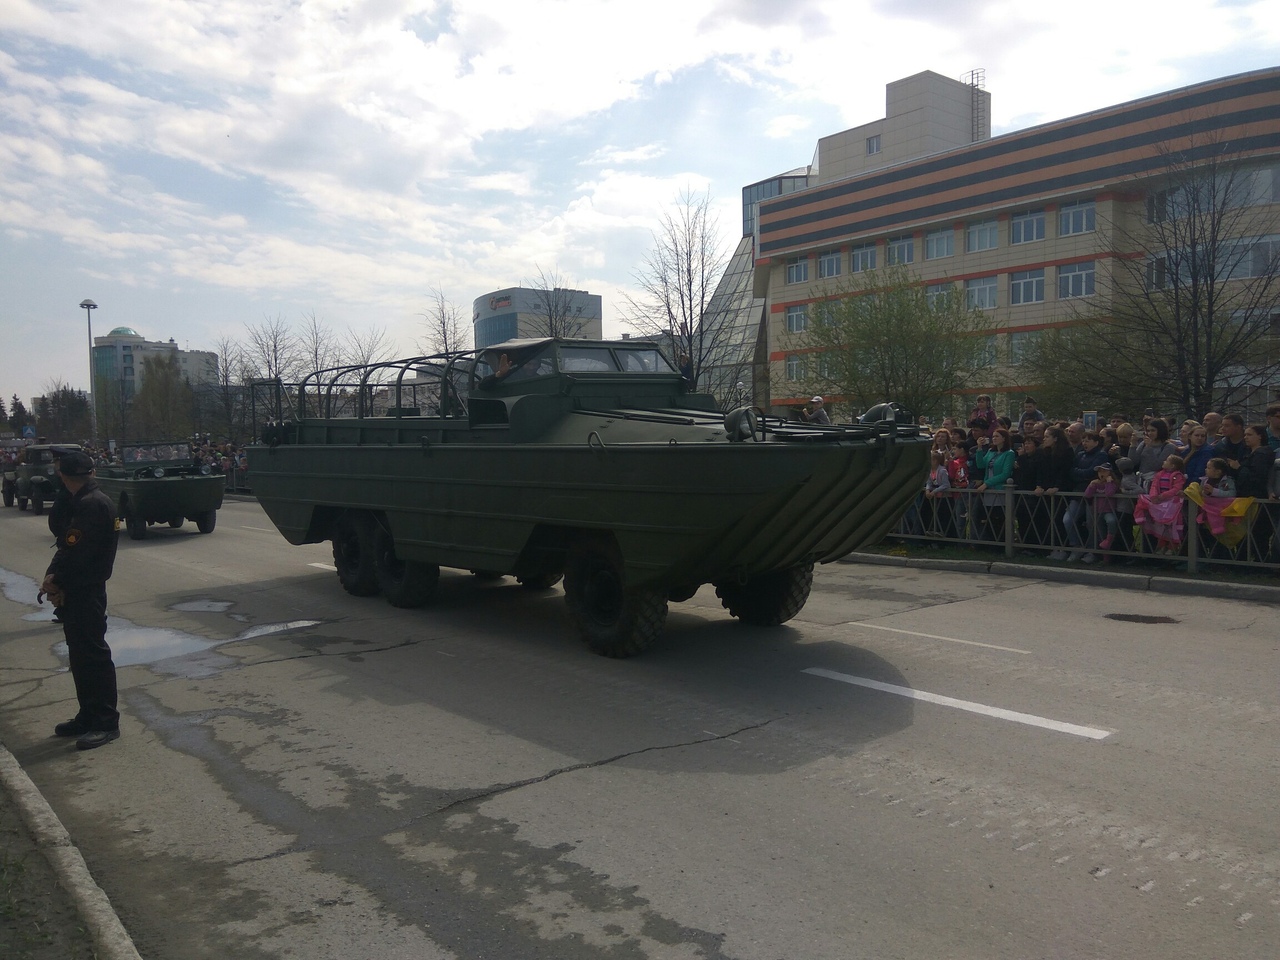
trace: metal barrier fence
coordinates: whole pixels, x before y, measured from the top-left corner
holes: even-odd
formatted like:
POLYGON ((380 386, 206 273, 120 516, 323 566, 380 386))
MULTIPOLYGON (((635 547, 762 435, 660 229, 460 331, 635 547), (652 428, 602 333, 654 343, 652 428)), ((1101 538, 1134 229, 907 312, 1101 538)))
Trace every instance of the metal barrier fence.
POLYGON ((235 469, 225 472, 226 492, 250 492, 248 481, 248 471, 244 469, 235 469))
POLYGON ((1183 498, 1182 535, 1173 552, 1157 552, 1159 539, 1135 524, 1133 517, 1137 496, 1117 494, 1109 498, 1117 508, 1115 514, 1102 514, 1084 493, 1037 494, 1007 486, 1002 491, 950 490, 947 495, 927 499, 921 494, 889 537, 909 541, 1002 549, 1005 557, 1012 558, 1019 554, 1046 554, 1051 559, 1094 563, 1148 561, 1163 563, 1194 573, 1207 564, 1275 572, 1280 570, 1280 501, 1256 501, 1244 517, 1229 525, 1225 536, 1214 535, 1199 519, 1202 508, 1190 498, 1183 498))

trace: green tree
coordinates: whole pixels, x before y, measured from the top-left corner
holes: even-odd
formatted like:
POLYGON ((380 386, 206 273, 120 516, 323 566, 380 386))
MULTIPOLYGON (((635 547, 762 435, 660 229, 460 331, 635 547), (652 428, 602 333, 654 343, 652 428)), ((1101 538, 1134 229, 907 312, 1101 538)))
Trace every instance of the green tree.
POLYGON ((46 393, 36 400, 36 426, 39 433, 51 439, 69 441, 87 438, 91 431, 89 404, 86 395, 73 389, 63 381, 53 381, 46 385, 46 393))
POLYGON ((1080 297, 1072 326, 1045 332, 1027 357, 1039 399, 1057 409, 1095 408, 1135 414, 1148 407, 1185 417, 1200 416, 1209 409, 1242 406, 1257 398, 1280 377, 1280 356, 1275 349, 1272 326, 1280 312, 1280 244, 1275 235, 1274 203, 1278 197, 1270 168, 1254 168, 1221 143, 1192 140, 1179 151, 1165 149, 1161 174, 1141 184, 1143 200, 1130 208, 1131 217, 1112 224, 1115 249, 1138 252, 1099 264, 1095 295, 1080 297))
POLYGON ((192 388, 182 375, 176 353, 163 358, 148 356, 143 361, 142 384, 133 401, 131 416, 136 434, 140 437, 159 440, 187 437, 192 433, 191 411, 195 405, 192 388))
POLYGON ((967 305, 962 291, 931 292, 902 264, 858 274, 858 284, 841 286, 809 306, 807 317, 796 315, 789 322, 801 328, 789 333, 792 354, 784 392, 814 393, 842 397, 856 412, 885 401, 897 401, 915 414, 936 414, 951 404, 951 395, 969 385, 987 362, 986 338, 982 335, 990 322, 981 312, 967 305))
POLYGON ((28 411, 25 405, 15 393, 11 398, 9 416, 9 422, 12 429, 16 432, 20 432, 25 426, 34 424, 34 419, 28 411))

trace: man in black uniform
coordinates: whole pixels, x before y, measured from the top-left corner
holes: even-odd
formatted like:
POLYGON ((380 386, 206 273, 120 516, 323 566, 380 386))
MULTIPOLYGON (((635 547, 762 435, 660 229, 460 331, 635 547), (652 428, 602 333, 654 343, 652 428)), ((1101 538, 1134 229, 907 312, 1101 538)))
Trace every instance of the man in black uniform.
POLYGON ((70 667, 80 709, 75 717, 54 727, 56 736, 77 738, 77 749, 94 749, 119 737, 119 721, 115 667, 105 638, 107 601, 105 583, 110 578, 117 549, 118 527, 114 505, 94 481, 94 463, 86 453, 70 450, 61 456, 58 468, 63 485, 71 496, 50 515, 50 526, 57 537, 57 550, 39 589, 57 606, 68 648, 70 667))

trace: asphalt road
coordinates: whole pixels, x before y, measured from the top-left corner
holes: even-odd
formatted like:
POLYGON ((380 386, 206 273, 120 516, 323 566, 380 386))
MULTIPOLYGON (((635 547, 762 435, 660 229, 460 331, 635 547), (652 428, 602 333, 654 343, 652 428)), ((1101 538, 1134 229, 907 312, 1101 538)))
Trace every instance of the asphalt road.
POLYGON ((617 662, 589 655, 572 634, 559 589, 538 593, 447 571, 436 606, 410 612, 341 592, 325 545, 289 547, 252 502, 228 502, 212 535, 163 528, 141 543, 123 539, 109 595, 122 694, 122 739, 88 754, 48 735, 75 707, 56 628, 34 604, 34 584, 51 554, 44 520, 0 510, 0 557, 6 597, 0 604, 0 735, 58 813, 146 960, 210 958, 737 958, 741 960, 881 958, 1275 958, 1280 940, 1279 644, 1274 606, 981 576, 838 564, 820 568, 809 604, 789 626, 765 631, 732 622, 709 588, 672 610, 665 639, 645 657, 617 662), (1115 621, 1114 615, 1169 619, 1161 623, 1115 621))

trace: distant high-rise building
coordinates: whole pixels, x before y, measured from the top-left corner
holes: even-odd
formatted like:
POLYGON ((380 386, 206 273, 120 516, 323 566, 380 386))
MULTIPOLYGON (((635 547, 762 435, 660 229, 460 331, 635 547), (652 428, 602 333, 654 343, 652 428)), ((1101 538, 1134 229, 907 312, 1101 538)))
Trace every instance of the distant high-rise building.
POLYGON ((473 304, 474 345, 478 349, 513 339, 555 336, 579 338, 602 339, 602 298, 585 291, 565 288, 541 289, 514 287, 495 291, 476 298, 473 304))
POLYGON ((218 376, 218 358, 216 352, 180 349, 172 338, 167 341, 148 341, 131 327, 121 326, 113 329, 106 335, 94 337, 93 360, 95 388, 104 392, 103 403, 128 403, 133 399, 145 379, 144 360, 148 357, 166 359, 171 356, 176 358, 184 378, 194 387, 204 383, 216 383, 218 376))

